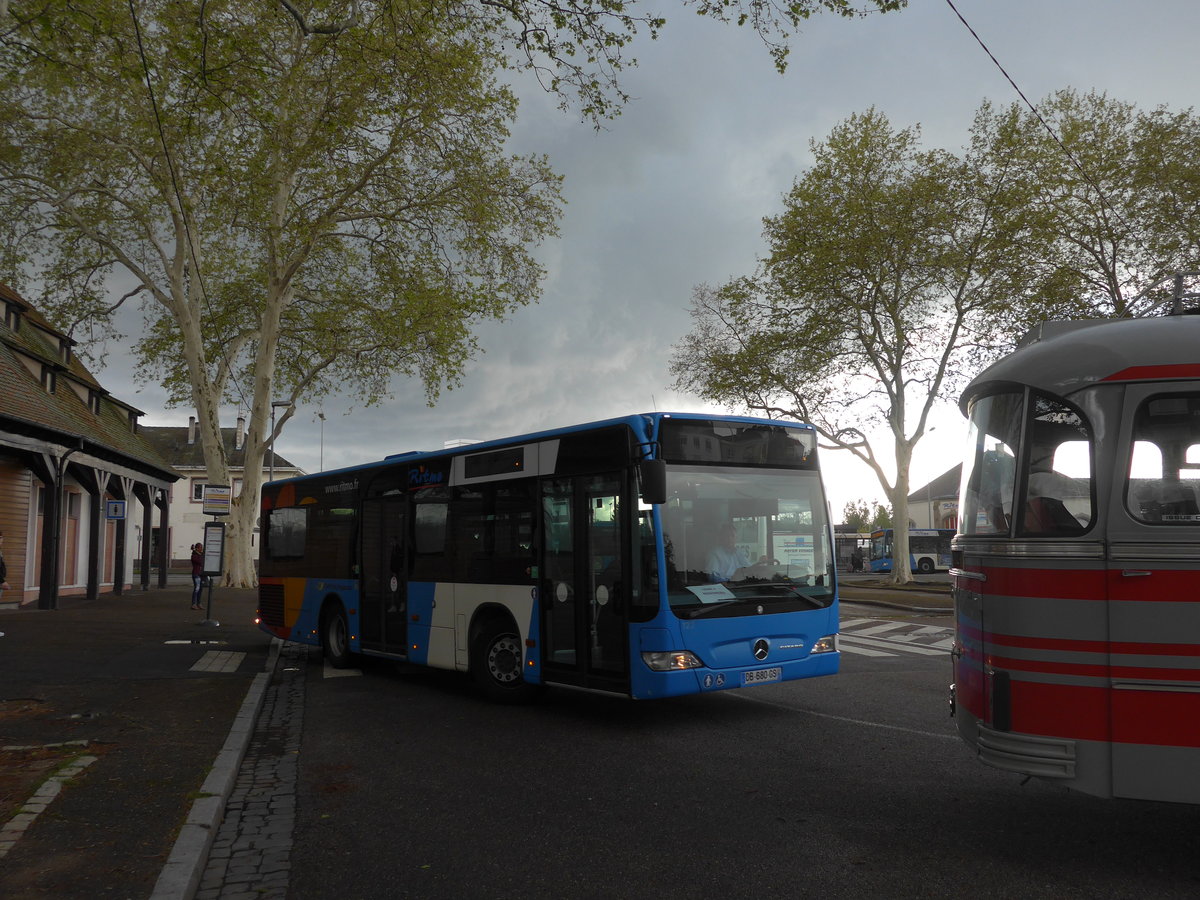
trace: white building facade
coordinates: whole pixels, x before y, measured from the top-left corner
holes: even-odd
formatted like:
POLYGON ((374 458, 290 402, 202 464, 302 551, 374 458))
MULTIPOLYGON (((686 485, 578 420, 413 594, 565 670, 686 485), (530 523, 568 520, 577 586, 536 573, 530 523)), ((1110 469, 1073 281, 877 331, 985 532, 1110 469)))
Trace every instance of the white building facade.
MULTIPOLYGON (((204 523, 214 521, 214 517, 203 514, 204 488, 209 482, 201 444, 199 440, 197 419, 191 415, 188 426, 144 426, 142 432, 181 477, 172 487, 171 500, 172 518, 168 540, 170 563, 178 568, 189 564, 191 545, 203 541, 204 523)), ((232 496, 239 496, 243 480, 245 447, 245 418, 239 415, 236 427, 222 429, 232 483, 232 496)), ((288 478, 305 472, 276 453, 273 460, 268 452, 268 464, 272 466, 274 479, 288 478)), ((253 534, 252 547, 257 552, 258 534, 253 534)), ((263 480, 270 478, 268 468, 264 465, 263 480)))

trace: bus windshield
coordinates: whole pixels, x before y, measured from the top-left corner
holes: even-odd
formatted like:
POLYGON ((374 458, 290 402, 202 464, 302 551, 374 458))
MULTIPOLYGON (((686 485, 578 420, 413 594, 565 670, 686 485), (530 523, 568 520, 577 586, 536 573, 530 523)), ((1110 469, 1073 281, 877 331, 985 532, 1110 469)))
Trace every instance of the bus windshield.
POLYGON ((751 615, 828 607, 834 600, 833 559, 828 537, 821 484, 817 471, 777 470, 675 465, 668 467, 668 500, 662 510, 669 604, 678 617, 685 618, 751 615))

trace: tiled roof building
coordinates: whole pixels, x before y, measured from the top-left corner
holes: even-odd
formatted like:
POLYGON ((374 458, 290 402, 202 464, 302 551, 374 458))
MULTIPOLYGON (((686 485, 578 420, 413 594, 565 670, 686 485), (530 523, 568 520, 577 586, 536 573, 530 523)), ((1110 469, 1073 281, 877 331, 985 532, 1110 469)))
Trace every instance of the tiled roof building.
POLYGON ((10 589, 0 596, 0 604, 31 603, 54 609, 60 592, 97 596, 105 590, 119 593, 132 582, 133 560, 139 560, 142 587, 149 587, 152 564, 159 564, 159 585, 165 585, 164 546, 155 557, 155 534, 169 530, 169 487, 179 476, 139 430, 140 411, 108 393, 74 355, 75 341, 49 324, 24 298, 0 283, 0 475, 0 530, 10 589))
MULTIPOLYGON (((195 419, 192 415, 187 426, 144 426, 141 433, 175 469, 181 480, 172 486, 171 501, 174 522, 169 539, 169 554, 172 561, 179 565, 188 560, 190 545, 203 540, 204 521, 211 521, 202 512, 203 488, 208 482, 207 469, 195 419)), ((245 462, 245 420, 239 416, 236 428, 222 428, 221 433, 225 446, 226 459, 232 481, 231 489, 234 497, 240 494, 245 462)), ((302 474, 302 470, 281 456, 270 451, 264 465, 263 480, 273 477, 284 478, 302 474)), ((252 546, 257 536, 250 535, 252 546)))

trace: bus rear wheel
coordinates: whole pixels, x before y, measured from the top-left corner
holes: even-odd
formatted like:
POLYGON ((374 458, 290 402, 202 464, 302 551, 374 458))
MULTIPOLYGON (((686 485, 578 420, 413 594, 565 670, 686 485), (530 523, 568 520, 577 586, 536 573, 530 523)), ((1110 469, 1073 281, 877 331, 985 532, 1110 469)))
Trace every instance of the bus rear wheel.
POLYGON ((495 620, 484 623, 473 644, 470 665, 470 673, 475 683, 486 696, 493 701, 514 703, 530 701, 536 695, 538 686, 527 683, 523 676, 523 652, 520 637, 510 623, 495 620))
POLYGON ((935 568, 933 561, 928 558, 921 558, 918 563, 918 571, 923 574, 929 574, 933 572, 935 568))
POLYGON ((321 642, 325 660, 335 668, 346 668, 350 665, 349 634, 345 612, 340 603, 335 603, 326 610, 322 618, 321 635, 321 642))

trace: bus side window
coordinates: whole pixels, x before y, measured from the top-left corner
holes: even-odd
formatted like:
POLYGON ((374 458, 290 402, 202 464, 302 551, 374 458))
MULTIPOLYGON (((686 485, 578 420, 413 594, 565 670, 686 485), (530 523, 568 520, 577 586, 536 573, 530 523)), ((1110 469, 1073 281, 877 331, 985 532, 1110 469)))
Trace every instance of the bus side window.
POLYGON ((447 525, 449 498, 446 488, 430 488, 416 494, 414 498, 412 539, 413 558, 411 576, 414 581, 444 581, 449 579, 449 563, 447 553, 447 525))
POLYGON ((1200 523, 1200 394, 1191 393, 1152 397, 1143 403, 1135 416, 1126 502, 1128 510, 1135 519, 1154 525, 1195 525, 1200 523))

